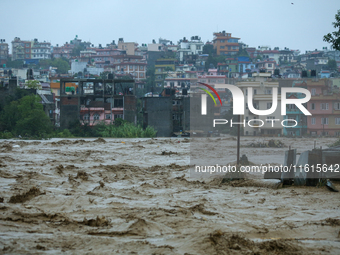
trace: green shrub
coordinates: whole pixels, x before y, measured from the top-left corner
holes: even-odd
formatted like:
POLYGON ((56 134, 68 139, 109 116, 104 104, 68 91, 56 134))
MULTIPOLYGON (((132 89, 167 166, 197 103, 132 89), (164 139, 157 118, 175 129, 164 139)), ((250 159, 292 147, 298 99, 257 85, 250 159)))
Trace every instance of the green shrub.
POLYGON ((70 138, 74 137, 71 132, 67 129, 65 129, 61 132, 56 132, 54 136, 54 137, 61 138, 70 138))
POLYGON ((139 125, 135 126, 134 124, 124 121, 118 125, 108 125, 99 127, 97 131, 98 135, 105 137, 126 138, 138 138, 151 137, 155 137, 155 136, 157 132, 152 127, 148 126, 145 130, 140 126, 139 125))
POLYGON ((14 137, 12 133, 11 132, 3 131, 5 132, 0 132, 0 139, 10 139, 14 137))

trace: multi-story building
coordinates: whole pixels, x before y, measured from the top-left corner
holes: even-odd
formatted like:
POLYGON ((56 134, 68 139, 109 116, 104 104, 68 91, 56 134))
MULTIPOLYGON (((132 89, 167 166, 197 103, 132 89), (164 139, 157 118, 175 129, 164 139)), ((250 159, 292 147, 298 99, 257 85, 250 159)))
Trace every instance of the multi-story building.
POLYGON ((31 51, 31 42, 29 41, 24 41, 19 38, 20 37, 15 37, 13 41, 12 42, 12 61, 15 60, 20 60, 29 59, 30 57, 31 51))
POLYGON ((8 43, 5 42, 5 39, 0 39, 0 63, 1 65, 6 64, 8 58, 9 52, 8 43))
POLYGON ((185 57, 189 55, 198 55, 202 54, 203 50, 204 43, 202 42, 200 37, 198 36, 192 36, 190 41, 188 40, 184 37, 183 40, 180 41, 180 47, 178 51, 179 59, 180 63, 181 62, 185 61, 185 57))
POLYGON ((212 35, 214 35, 213 42, 214 49, 216 49, 217 55, 234 55, 238 53, 239 49, 239 42, 240 38, 233 37, 232 38, 231 33, 227 33, 224 31, 220 32, 217 32, 212 35))
POLYGON ((148 49, 146 50, 153 52, 158 52, 163 51, 165 46, 164 45, 159 43, 157 44, 154 39, 152 44, 148 44, 147 47, 148 49))
POLYGON ((76 120, 80 121, 80 124, 92 126, 101 123, 110 124, 118 118, 121 118, 136 124, 137 118, 135 88, 134 80, 102 79, 60 79, 60 124, 61 128, 68 128, 76 120), (78 83, 76 89, 70 89, 74 83, 78 83))
POLYGON ((156 86, 161 87, 163 87, 164 78, 168 76, 168 72, 172 71, 176 71, 175 70, 176 59, 168 58, 163 58, 161 59, 157 59, 155 63, 155 80, 156 86))
POLYGON ((124 42, 123 38, 119 38, 118 45, 118 49, 120 49, 126 51, 126 54, 129 55, 135 55, 135 51, 137 47, 137 44, 133 42, 124 42))
POLYGON ((69 59, 71 58, 73 49, 76 46, 73 44, 66 43, 62 46, 57 45, 53 47, 52 57, 55 58, 59 58, 63 57, 69 59))
POLYGON ((38 42, 38 40, 37 39, 33 39, 35 40, 31 42, 31 59, 51 59, 51 43, 45 41, 43 42, 38 42))
MULTIPOLYGON (((307 117, 302 112, 299 108, 292 104, 288 104, 287 106, 286 104, 286 114, 283 119, 293 119, 297 122, 286 122, 289 123, 293 123, 287 126, 283 127, 283 135, 288 136, 301 136, 306 134, 307 132, 307 117)), ((296 87, 307 88, 307 86, 306 82, 299 80, 294 80, 290 82, 291 84, 288 79, 288 84, 290 83, 291 87, 296 87)), ((304 95, 300 93, 290 93, 286 95, 288 99, 299 99, 304 97, 306 95, 304 95)), ((307 108, 307 104, 303 104, 303 106, 307 108)), ((281 89, 282 87, 280 83, 281 79, 279 82, 281 89)))
POLYGON ((270 50, 264 50, 260 52, 260 55, 262 55, 262 58, 267 59, 273 59, 277 62, 275 63, 279 63, 280 57, 281 56, 280 52, 278 48, 273 49, 275 50, 268 49, 270 50))
POLYGON ((157 130, 157 137, 168 137, 172 136, 175 132, 184 132, 190 129, 190 98, 186 96, 173 96, 175 91, 171 89, 164 89, 162 97, 146 97, 142 98, 143 111, 143 127, 152 126, 157 130))
POLYGON ((57 45, 53 47, 52 53, 52 57, 55 58, 59 58, 61 57, 69 59, 73 56, 71 55, 77 56, 75 55, 80 53, 78 51, 74 52, 74 49, 78 47, 80 47, 80 49, 85 49, 90 48, 91 44, 90 42, 86 42, 81 40, 80 38, 79 40, 77 34, 74 39, 69 42, 65 42, 65 44, 61 46, 57 45))
POLYGON ((12 42, 12 60, 27 60, 25 61, 33 60, 46 59, 50 59, 51 57, 51 43, 45 41, 43 42, 38 42, 37 38, 31 41, 24 41, 19 38, 20 37, 15 37, 13 41, 12 42))
POLYGON ((267 110, 272 108, 273 102, 273 89, 279 87, 279 83, 276 81, 270 79, 271 73, 254 73, 252 80, 237 83, 237 86, 242 90, 245 97, 244 103, 244 107, 245 111, 243 116, 241 116, 241 122, 245 122, 244 129, 244 135, 262 135, 277 136, 283 134, 283 128, 281 124, 283 118, 281 115, 281 99, 279 95, 278 96, 277 108, 273 113, 268 116, 264 115, 256 115, 252 113, 249 109, 248 104, 248 87, 251 87, 253 92, 253 97, 252 102, 255 109, 260 110, 267 110))
POLYGON ((296 59, 295 53, 296 55, 296 51, 292 50, 288 49, 290 48, 285 47, 283 50, 279 50, 280 54, 279 61, 280 61, 279 64, 286 63, 294 63, 296 62, 295 57, 296 59))
POLYGON ((256 62, 256 68, 260 69, 264 69, 265 71, 269 73, 274 74, 274 70, 276 69, 276 61, 274 60, 266 60, 264 61, 256 62))
MULTIPOLYGON (((137 55, 127 55, 125 50, 119 49, 115 49, 111 47, 105 48, 90 48, 84 51, 81 51, 78 60, 80 64, 74 63, 75 68, 78 64, 83 70, 87 66, 94 66, 97 68, 103 68, 105 71, 114 72, 118 75, 131 75, 134 79, 138 81, 142 80, 146 78, 146 66, 147 64, 143 56, 137 55)), ((79 71, 77 68, 77 71, 72 71, 73 73, 79 71)))
POLYGON ((132 59, 125 61, 125 59, 122 60, 124 60, 123 62, 111 64, 110 67, 113 67, 113 70, 115 70, 117 74, 118 73, 127 75, 131 75, 134 79, 138 81, 142 80, 146 78, 146 69, 147 63, 145 62, 139 62, 138 59, 132 59))
POLYGON ((217 74, 217 69, 208 69, 208 74, 198 75, 198 82, 214 85, 215 84, 225 84, 226 78, 226 76, 225 75, 221 75, 217 74))
POLYGON ((319 135, 340 136, 340 100, 339 89, 332 86, 332 82, 328 79, 323 79, 321 80, 310 80, 306 81, 307 85, 307 89, 311 92, 311 98, 307 105, 308 109, 312 116, 307 116, 307 130, 308 134, 315 135, 319 135))

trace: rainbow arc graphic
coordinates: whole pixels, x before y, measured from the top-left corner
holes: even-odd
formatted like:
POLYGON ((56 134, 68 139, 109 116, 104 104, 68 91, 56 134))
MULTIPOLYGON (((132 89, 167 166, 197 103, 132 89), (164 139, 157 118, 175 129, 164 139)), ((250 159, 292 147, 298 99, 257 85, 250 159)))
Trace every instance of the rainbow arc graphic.
MULTIPOLYGON (((210 89, 210 90, 214 92, 214 93, 217 97, 218 98, 221 105, 222 107, 222 102, 220 97, 216 90, 213 87, 209 85, 204 83, 198 82, 200 84, 205 86, 210 89)), ((217 103, 215 99, 211 93, 211 92, 206 89, 202 88, 198 88, 206 92, 213 100, 215 104, 216 106, 217 104, 217 103)))

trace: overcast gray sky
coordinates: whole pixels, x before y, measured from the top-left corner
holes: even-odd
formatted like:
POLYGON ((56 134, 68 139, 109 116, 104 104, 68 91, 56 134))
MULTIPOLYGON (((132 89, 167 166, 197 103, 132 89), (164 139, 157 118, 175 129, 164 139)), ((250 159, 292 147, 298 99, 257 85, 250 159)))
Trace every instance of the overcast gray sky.
POLYGON ((250 46, 268 45, 273 48, 275 47, 305 50, 321 49, 325 46, 330 46, 321 39, 326 33, 334 31, 332 24, 335 20, 335 15, 340 6, 340 0, 241 0, 237 1, 223 0, 208 1, 198 0, 172 0, 168 1, 156 0, 66 0, 0 0, 0 25, 0 38, 10 42, 16 37, 27 40, 36 38, 40 41, 50 41, 52 45, 64 43, 73 39, 77 34, 80 39, 91 42, 96 45, 100 43, 104 45, 123 36, 125 42, 151 43, 152 39, 165 38, 176 42, 181 38, 197 35, 201 37, 204 42, 213 38, 213 32, 225 30, 250 46))

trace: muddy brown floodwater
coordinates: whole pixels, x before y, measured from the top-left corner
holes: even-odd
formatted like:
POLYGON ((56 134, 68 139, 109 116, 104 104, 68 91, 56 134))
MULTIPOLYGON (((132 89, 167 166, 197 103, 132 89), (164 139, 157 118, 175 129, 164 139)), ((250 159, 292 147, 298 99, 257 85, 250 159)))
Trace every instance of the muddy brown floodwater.
MULTIPOLYGON (((53 254, 57 253, 74 254, 294 254, 340 254, 340 193, 329 192, 325 187, 283 187, 261 185, 250 180, 221 183, 220 179, 194 179, 189 177, 190 153, 190 140, 181 138, 163 139, 56 139, 41 141, 0 140, 0 254, 53 254)), ((255 138, 242 138, 241 155, 245 153, 254 164, 269 163, 283 164, 284 152, 289 145, 297 149, 298 154, 307 149, 312 149, 315 140, 278 138, 285 144, 285 148, 244 148, 255 138)), ((226 152, 227 162, 235 161, 236 142, 231 136, 218 140, 229 146, 226 152)), ((317 139, 318 146, 326 147, 334 138, 317 139)), ((256 138, 260 143, 267 139, 256 138)), ((336 188, 340 189, 340 183, 335 183, 336 188)))

